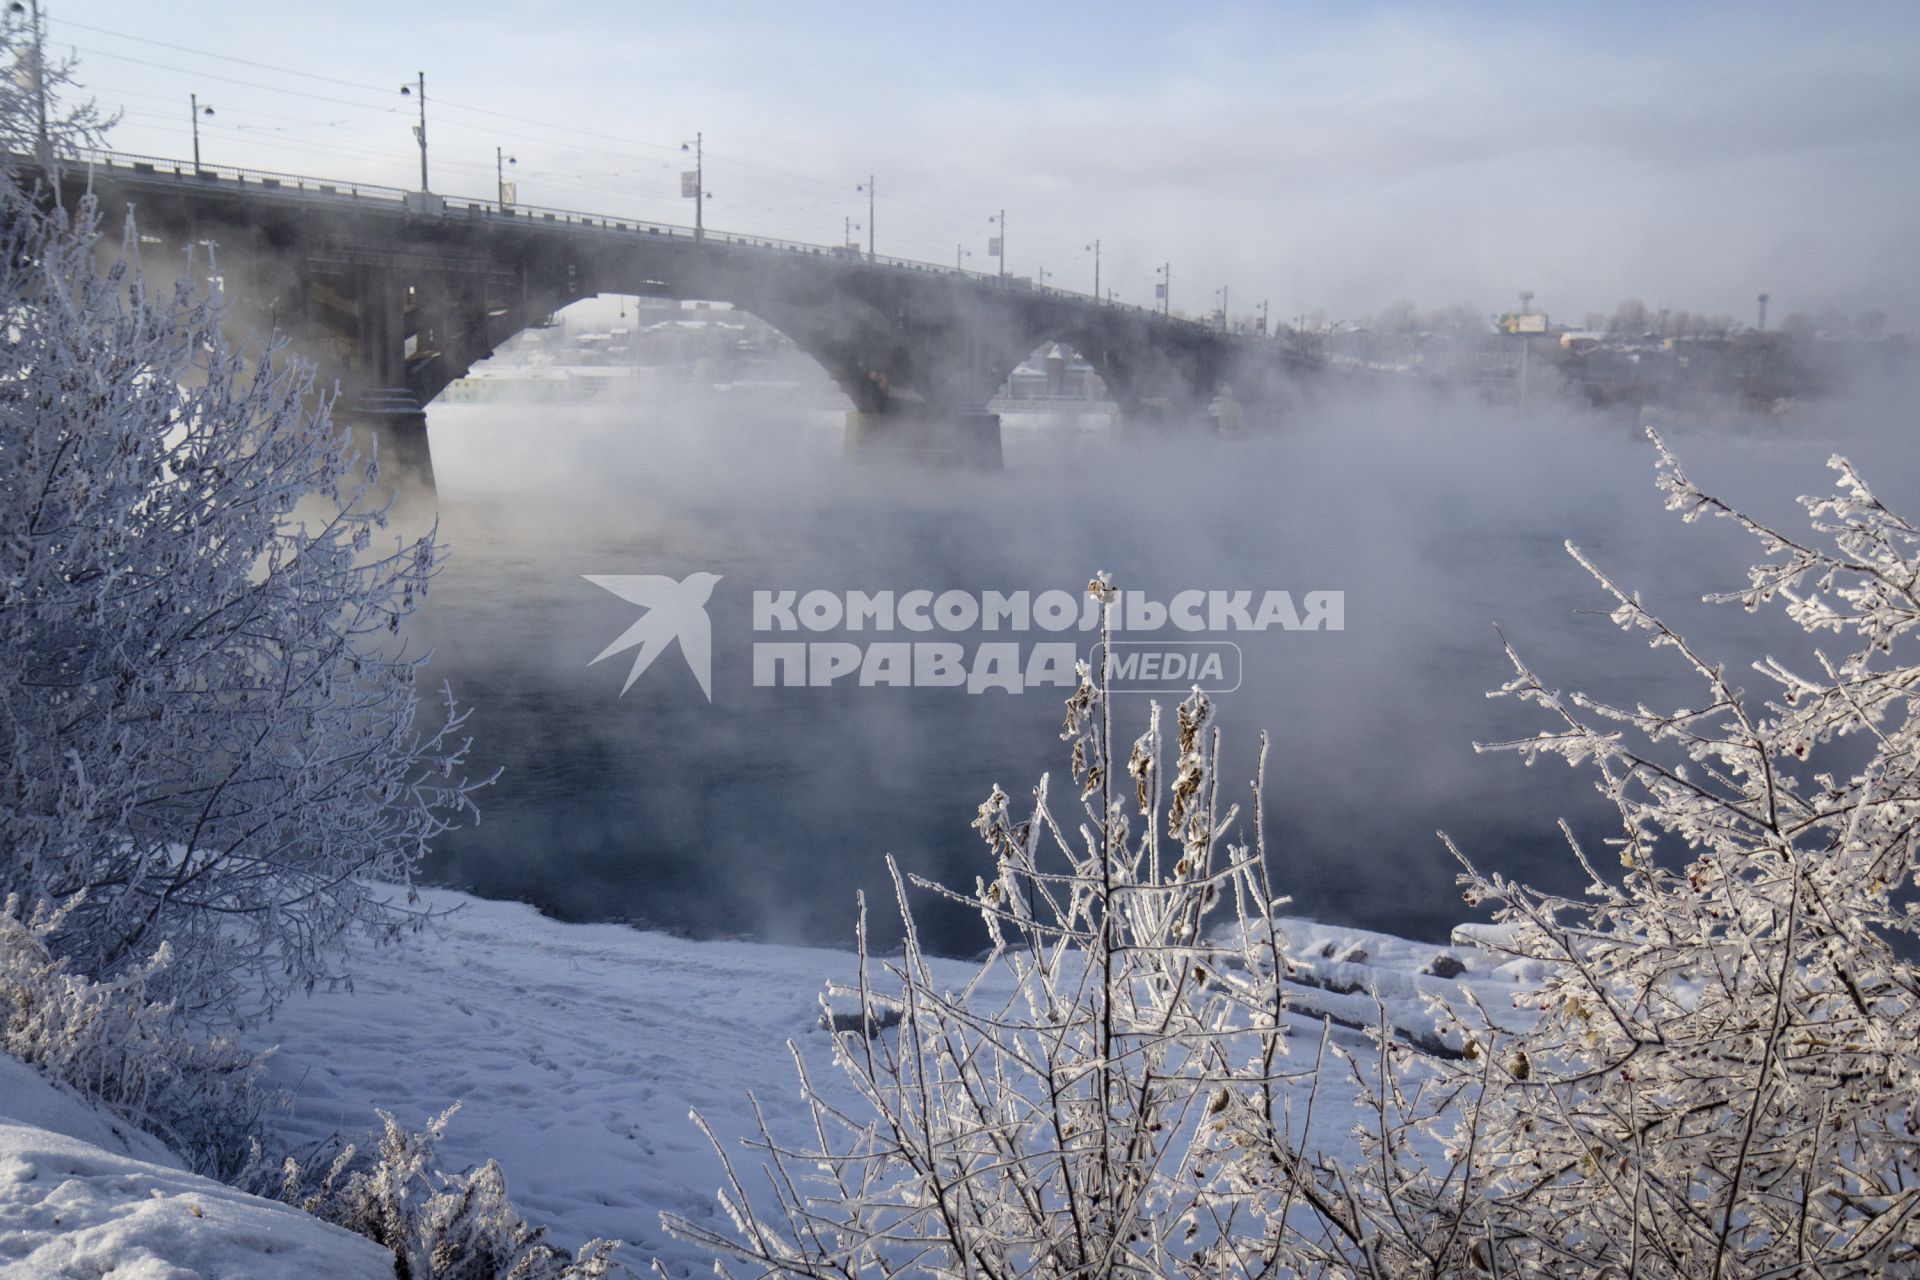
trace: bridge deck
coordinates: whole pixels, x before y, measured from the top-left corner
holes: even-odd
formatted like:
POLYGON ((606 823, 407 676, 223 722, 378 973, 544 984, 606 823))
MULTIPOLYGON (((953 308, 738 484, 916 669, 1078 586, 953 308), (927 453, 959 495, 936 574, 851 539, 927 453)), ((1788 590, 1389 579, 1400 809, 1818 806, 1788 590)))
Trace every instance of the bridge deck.
MULTIPOLYGON (((77 162, 89 172, 98 171, 122 184, 162 184, 170 189, 206 193, 223 188, 266 200, 338 205, 360 209, 375 208, 411 216, 494 221, 522 227, 551 227, 578 234, 647 239, 660 238, 790 256, 823 257, 848 264, 950 277, 985 287, 1004 288, 1129 313, 1152 323, 1212 333, 1210 325, 1137 305, 1107 301, 1072 290, 1036 284, 1026 279, 889 256, 846 252, 845 248, 709 229, 698 233, 688 226, 615 215, 528 205, 505 205, 475 197, 444 196, 378 184, 204 163, 196 169, 190 162, 139 154, 88 149, 77 162)), ((32 157, 15 156, 16 167, 32 169, 32 157)))

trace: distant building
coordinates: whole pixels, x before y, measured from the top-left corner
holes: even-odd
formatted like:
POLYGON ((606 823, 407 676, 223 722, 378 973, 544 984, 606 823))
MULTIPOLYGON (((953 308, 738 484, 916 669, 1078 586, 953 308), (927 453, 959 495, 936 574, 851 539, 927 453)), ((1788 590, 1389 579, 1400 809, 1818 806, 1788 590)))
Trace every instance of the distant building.
POLYGON ((1051 343, 1013 369, 997 400, 1013 403, 1073 401, 1078 402, 1105 401, 1109 399, 1105 384, 1090 364, 1064 343, 1051 343))

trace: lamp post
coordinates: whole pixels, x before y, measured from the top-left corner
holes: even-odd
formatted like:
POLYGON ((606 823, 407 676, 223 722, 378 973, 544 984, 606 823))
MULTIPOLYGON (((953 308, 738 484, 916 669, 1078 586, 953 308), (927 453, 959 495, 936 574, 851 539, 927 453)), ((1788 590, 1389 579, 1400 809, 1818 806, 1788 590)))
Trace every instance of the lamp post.
POLYGON ((17 0, 10 5, 10 13, 30 13, 33 41, 32 72, 37 112, 36 158, 43 172, 49 172, 51 167, 51 150, 47 111, 47 94, 44 75, 44 27, 39 0, 31 0, 30 10, 17 0))
POLYGON ((865 185, 856 185, 856 191, 864 191, 869 197, 869 218, 866 228, 868 232, 868 256, 870 262, 875 260, 875 181, 871 173, 865 185))
MULTIPOLYGON (((682 142, 681 149, 683 153, 691 150, 696 160, 696 168, 693 174, 694 182, 693 196, 696 200, 696 214, 695 237, 696 245, 704 240, 703 209, 704 201, 703 136, 702 132, 697 132, 696 137, 691 144, 682 142)), ((683 175, 683 197, 687 194, 683 175)))
POLYGON ((1101 243, 1098 238, 1090 245, 1085 248, 1094 254, 1093 295, 1097 302, 1101 299, 1100 268, 1101 243))
POLYGON ((504 157, 502 148, 496 145, 497 203, 503 210, 510 203, 507 198, 506 187, 504 180, 504 164, 517 164, 517 157, 504 157))
MULTIPOLYGON (((421 174, 421 189, 423 193, 429 191, 428 166, 428 145, 426 127, 426 97, 424 85, 424 71, 417 73, 419 121, 413 130, 420 150, 421 174)), ((399 91, 404 96, 414 96, 414 87, 401 85, 399 91)))
POLYGON ((843 247, 856 247, 851 234, 853 230, 861 229, 860 224, 852 224, 850 216, 843 216, 843 247))
POLYGON ((956 273, 964 273, 964 267, 963 262, 964 258, 972 256, 970 251, 965 249, 963 245, 957 243, 956 248, 956 273))
POLYGON ((190 116, 192 124, 193 156, 194 168, 197 175, 201 168, 201 156, 199 122, 201 115, 211 116, 216 114, 211 106, 201 107, 198 103, 196 94, 190 93, 190 116))
POLYGON ((1230 326, 1227 316, 1228 306, 1228 286, 1223 285, 1215 294, 1221 320, 1220 327, 1223 332, 1229 331, 1230 326))
POLYGON ((989 254, 998 258, 999 266, 998 270, 999 278, 1003 280, 1007 277, 1005 235, 1005 212, 1003 208, 998 214, 989 217, 990 224, 997 224, 1001 232, 990 241, 989 254))
MULTIPOLYGON (((1524 405, 1529 401, 1531 352, 1533 334, 1530 329, 1522 333, 1522 357, 1519 375, 1518 396, 1520 404, 1524 405)), ((1521 315, 1530 315, 1534 293, 1530 290, 1522 290, 1519 295, 1521 306, 1521 315)))
POLYGON ((1162 315, 1170 318, 1170 284, 1171 278, 1170 261, 1156 270, 1155 274, 1161 277, 1161 281, 1157 287, 1162 301, 1162 315))
POLYGON ((1267 300, 1263 300, 1260 306, 1261 315, 1260 332, 1262 336, 1270 336, 1269 311, 1269 305, 1267 300))

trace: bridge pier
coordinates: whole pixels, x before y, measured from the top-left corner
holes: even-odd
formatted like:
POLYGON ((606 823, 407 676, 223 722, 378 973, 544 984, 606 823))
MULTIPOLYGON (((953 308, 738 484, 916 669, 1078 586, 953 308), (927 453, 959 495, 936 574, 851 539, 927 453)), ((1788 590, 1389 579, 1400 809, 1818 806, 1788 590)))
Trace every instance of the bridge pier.
POLYGON ((434 497, 436 489, 427 431, 427 417, 408 390, 363 393, 350 399, 343 395, 333 414, 336 422, 346 425, 352 432, 352 447, 363 456, 377 456, 379 468, 378 491, 400 498, 417 496, 434 497))
POLYGON ((896 459, 977 470, 999 470, 1004 466, 999 415, 985 412, 935 411, 920 405, 878 413, 857 411, 848 412, 843 440, 844 455, 851 459, 868 460, 896 459))

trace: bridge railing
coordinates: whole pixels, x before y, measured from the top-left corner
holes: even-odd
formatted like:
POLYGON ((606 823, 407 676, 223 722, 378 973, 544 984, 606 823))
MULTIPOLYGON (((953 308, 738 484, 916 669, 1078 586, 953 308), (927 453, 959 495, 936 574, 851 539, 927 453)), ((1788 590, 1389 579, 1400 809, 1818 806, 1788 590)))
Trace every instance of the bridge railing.
MULTIPOLYGON (((1174 327, 1209 329, 1203 322, 1168 316, 1157 310, 1135 304, 1111 302, 1057 286, 1037 285, 1028 279, 883 255, 869 255, 849 246, 833 246, 718 230, 700 231, 682 225, 560 208, 502 203, 468 196, 439 196, 438 216, 493 220, 523 224, 551 224, 621 236, 633 235, 688 241, 698 239, 705 245, 817 257, 897 271, 950 277, 988 287, 1011 289, 1129 312, 1174 327)), ((87 149, 77 157, 82 167, 127 172, 138 178, 170 178, 185 187, 225 181, 262 192, 308 199, 382 204, 416 209, 417 191, 380 184, 335 180, 247 167, 189 162, 143 154, 87 149)), ((32 157, 16 156, 16 162, 32 168, 32 157)))
POLYGON ((89 150, 80 155, 80 164, 87 169, 130 170, 141 176, 167 175, 181 180, 182 184, 216 182, 223 178, 242 185, 251 184, 267 191, 280 190, 351 199, 370 198, 402 203, 408 193, 405 189, 370 183, 320 179, 311 176, 225 165, 202 164, 197 168, 190 162, 140 154, 89 150))

